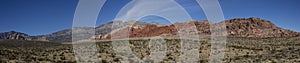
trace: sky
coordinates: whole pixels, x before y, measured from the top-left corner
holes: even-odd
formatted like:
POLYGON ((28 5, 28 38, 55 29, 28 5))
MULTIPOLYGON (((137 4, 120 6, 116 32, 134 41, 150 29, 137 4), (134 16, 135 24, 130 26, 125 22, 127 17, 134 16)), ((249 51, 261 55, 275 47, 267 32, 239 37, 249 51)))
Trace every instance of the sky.
MULTIPOLYGON (((16 31, 26 33, 33 36, 37 35, 41 35, 48 34, 62 30, 71 28, 78 1, 79 0, 0 0, 0 32, 12 31, 16 31)), ((296 31, 300 32, 300 0, 219 0, 220 5, 224 14, 225 19, 239 18, 243 18, 256 17, 268 20, 278 26, 282 28, 296 31)), ((121 8, 132 0, 107 0, 100 12, 98 18, 97 22, 97 26, 104 24, 113 20, 121 8)), ((174 0, 179 4, 187 11, 194 20, 204 20, 206 19, 205 15, 200 7, 195 0, 174 0)), ((156 21, 160 23, 166 24, 171 23, 166 20, 160 17, 153 16, 149 16, 141 19, 141 21, 145 22, 156 21)))

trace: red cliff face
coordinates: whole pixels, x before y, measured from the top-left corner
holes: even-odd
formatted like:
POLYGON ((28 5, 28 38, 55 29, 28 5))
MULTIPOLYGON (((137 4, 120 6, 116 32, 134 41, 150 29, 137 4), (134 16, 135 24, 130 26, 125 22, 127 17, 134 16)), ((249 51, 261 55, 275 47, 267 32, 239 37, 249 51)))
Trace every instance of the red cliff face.
MULTIPOLYGON (((299 36, 299 33, 293 31, 280 28, 273 24, 269 21, 258 18, 235 18, 237 19, 226 20, 222 22, 224 23, 225 21, 226 25, 226 28, 228 36, 243 37, 258 37, 262 38, 269 37, 284 37, 299 36)), ((114 30, 114 32, 110 34, 115 34, 114 35, 115 37, 124 38, 131 37, 129 38, 136 37, 142 37, 161 36, 173 36, 178 34, 178 29, 186 29, 184 28, 179 28, 182 27, 188 27, 192 25, 195 25, 197 30, 197 33, 200 34, 205 34, 210 35, 211 33, 210 29, 210 25, 208 21, 186 21, 188 22, 179 23, 175 23, 171 25, 160 26, 154 25, 148 25, 144 27, 139 28, 127 27, 124 28, 119 30, 114 30), (126 34, 127 32, 123 32, 127 30, 128 30, 128 34, 127 36, 126 34)), ((111 37, 109 33, 108 35, 107 33, 106 37, 102 36, 101 38, 94 37, 94 39, 110 39, 111 37)), ((187 33, 196 33, 194 32, 184 32, 187 33)), ((216 23, 219 24, 221 23, 216 23)))
POLYGON ((167 36, 176 35, 177 31, 175 27, 173 26, 159 26, 153 25, 149 25, 143 28, 137 29, 132 29, 130 32, 130 37, 144 37, 157 36, 164 35, 162 36, 167 36))

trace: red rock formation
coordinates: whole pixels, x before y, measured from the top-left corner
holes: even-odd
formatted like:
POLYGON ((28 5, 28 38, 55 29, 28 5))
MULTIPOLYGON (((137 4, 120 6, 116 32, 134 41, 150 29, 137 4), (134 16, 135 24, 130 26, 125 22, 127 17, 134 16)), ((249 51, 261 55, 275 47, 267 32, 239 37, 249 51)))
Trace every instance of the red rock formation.
MULTIPOLYGON (((299 36, 299 33, 293 31, 280 28, 273 24, 269 21, 258 18, 238 18, 234 19, 228 20, 221 22, 222 23, 226 22, 226 27, 228 36, 245 37, 284 37, 299 36)), ((177 35, 179 29, 188 30, 194 29, 192 28, 188 28, 194 25, 196 26, 198 35, 199 34, 205 34, 209 35, 211 34, 210 27, 211 26, 208 21, 186 21, 188 22, 179 23, 175 23, 171 25, 164 26, 150 25, 140 28, 126 27, 116 31, 116 30, 110 34, 114 34, 115 37, 120 38, 144 37, 159 36, 170 36, 177 35), (128 32, 124 32, 127 30, 128 30, 128 32)), ((95 39, 110 39, 111 37, 108 33, 107 37, 97 38, 95 39)), ((183 33, 195 33, 195 31, 186 31, 183 33)), ((220 23, 216 23, 219 24, 221 24, 220 23)))
POLYGON ((242 18, 238 18, 240 19, 233 19, 225 21, 226 23, 226 25, 229 36, 247 37, 283 37, 298 36, 299 34, 300 33, 289 30, 283 29, 278 27, 269 21, 258 18, 246 18, 248 19, 242 18))

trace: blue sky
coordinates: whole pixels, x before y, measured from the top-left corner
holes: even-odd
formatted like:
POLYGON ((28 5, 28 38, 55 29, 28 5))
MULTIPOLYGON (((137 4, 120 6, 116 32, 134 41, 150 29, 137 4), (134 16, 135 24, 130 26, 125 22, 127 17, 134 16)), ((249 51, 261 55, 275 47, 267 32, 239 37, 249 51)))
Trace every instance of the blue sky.
MULTIPOLYGON (((26 33, 30 35, 38 35, 49 34, 61 30, 71 28, 74 15, 78 0, 0 0, 0 32, 10 31, 13 30, 22 32, 26 33)), ((225 19, 237 18, 241 18, 256 17, 261 18, 272 21, 276 25, 283 28, 292 30, 300 32, 300 4, 300 0, 219 0, 221 6, 225 17, 225 19)), ((114 19, 116 15, 123 6, 127 4, 131 0, 107 0, 99 14, 97 25, 103 24, 108 22, 114 19)), ((205 20, 206 18, 202 10, 196 2, 195 0, 176 0, 180 5, 184 7, 187 12, 191 15, 193 19, 198 20, 205 20)), ((153 21, 153 19, 162 23, 169 23, 162 18, 156 17, 149 17, 141 20, 144 21, 153 21)))

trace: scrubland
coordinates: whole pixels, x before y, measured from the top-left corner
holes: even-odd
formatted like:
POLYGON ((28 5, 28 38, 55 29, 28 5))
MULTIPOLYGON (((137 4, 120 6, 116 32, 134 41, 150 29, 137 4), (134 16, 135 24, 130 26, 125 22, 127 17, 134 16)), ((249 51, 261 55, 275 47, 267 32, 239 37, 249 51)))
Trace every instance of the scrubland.
MULTIPOLYGON (((284 63, 300 63, 300 37, 293 37, 271 38, 252 38, 232 37, 228 37, 227 40, 225 52, 223 62, 226 63, 284 63)), ((0 63, 16 63, 14 62, 22 63, 38 63, 36 62, 45 63, 49 62, 60 63, 74 63, 76 62, 72 44, 65 44, 50 42, 32 41, 10 40, 0 40, 0 63)), ((118 56, 113 48, 111 41, 97 41, 97 46, 99 61, 106 63, 117 63, 124 58, 118 56)), ((172 63, 180 61, 181 50, 180 39, 163 39, 166 41, 167 49, 166 54, 163 58, 161 62, 166 63, 172 63)), ((149 47, 148 47, 150 39, 135 39, 133 40, 129 40, 131 50, 137 58, 142 59, 149 57, 151 51, 149 47)), ((202 39, 198 41, 199 48, 199 58, 198 62, 204 63, 208 63, 211 50, 211 45, 209 39, 202 39)), ((119 43, 126 40, 118 40, 119 43)), ((147 62, 153 62, 153 60, 147 60, 147 62)), ((194 39, 190 41, 195 41, 194 39)))

